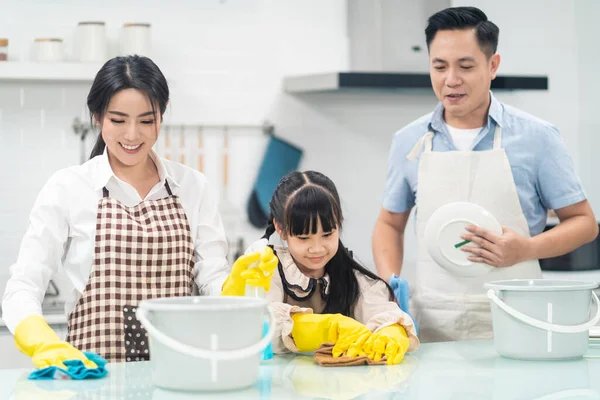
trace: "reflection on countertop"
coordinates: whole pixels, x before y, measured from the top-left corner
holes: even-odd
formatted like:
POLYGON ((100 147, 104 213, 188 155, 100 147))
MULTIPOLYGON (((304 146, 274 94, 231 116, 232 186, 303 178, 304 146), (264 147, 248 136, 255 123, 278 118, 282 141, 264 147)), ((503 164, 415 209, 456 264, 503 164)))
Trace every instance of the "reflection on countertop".
MULTIPOLYGON (((153 386, 152 362, 110 364, 107 378, 95 381, 27 381, 27 370, 0 370, 0 388, 6 388, 13 399, 30 398, 78 398, 123 399, 130 398, 182 400, 189 399, 306 399, 314 398, 347 399, 359 398, 374 399, 491 399, 503 400, 520 399, 554 399, 575 398, 600 399, 600 359, 588 358, 565 361, 521 361, 502 358, 496 353, 492 341, 465 341, 422 345, 418 351, 406 357, 399 366, 317 367, 311 357, 290 355, 278 356, 261 364, 259 381, 253 386, 242 391, 215 393, 195 393, 164 390, 153 386)), ((600 346, 592 345, 588 356, 600 357, 600 346)))

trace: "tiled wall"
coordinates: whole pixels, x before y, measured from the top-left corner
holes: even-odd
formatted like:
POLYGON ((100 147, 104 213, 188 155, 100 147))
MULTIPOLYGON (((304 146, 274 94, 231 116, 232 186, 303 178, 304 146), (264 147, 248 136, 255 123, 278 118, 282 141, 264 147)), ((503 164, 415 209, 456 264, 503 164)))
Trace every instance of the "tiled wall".
POLYGON ((27 218, 36 196, 43 184, 54 171, 79 162, 80 141, 70 128, 73 118, 83 116, 85 99, 88 88, 80 84, 50 84, 12 83, 0 82, 0 157, 2 164, 0 171, 0 261, 2 265, 0 272, 0 284, 3 288, 10 264, 15 261, 21 238, 27 226, 27 218))
MULTIPOLYGON (((89 88, 89 84, 37 83, 12 83, 0 82, 0 158, 5 164, 5 168, 0 169, 0 243, 2 268, 0 274, 0 284, 3 292, 9 266, 16 260, 20 241, 26 229, 28 214, 38 192, 53 172, 69 166, 79 164, 82 158, 87 159, 95 138, 95 132, 89 133, 83 143, 71 128, 75 118, 88 122, 89 118, 84 103, 89 88)), ((165 123, 154 149, 162 156, 200 170, 206 174, 213 187, 213 192, 223 205, 223 218, 232 244, 249 227, 241 221, 245 220, 244 209, 245 203, 268 138, 260 126, 208 126, 165 123), (227 162, 227 175, 224 167, 227 162)), ((57 280, 64 286, 64 276, 57 276, 57 280)))

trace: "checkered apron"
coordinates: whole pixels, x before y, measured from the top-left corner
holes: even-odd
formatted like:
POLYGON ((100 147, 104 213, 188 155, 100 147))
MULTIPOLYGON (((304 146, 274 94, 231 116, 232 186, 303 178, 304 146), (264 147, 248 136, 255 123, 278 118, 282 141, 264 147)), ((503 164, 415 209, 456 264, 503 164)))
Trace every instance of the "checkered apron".
POLYGON ((74 310, 69 317, 67 341, 80 350, 93 352, 102 356, 110 362, 149 360, 149 354, 147 334, 135 317, 135 311, 140 301, 153 298, 191 295, 194 283, 194 244, 185 212, 177 196, 173 195, 166 180, 165 187, 169 196, 163 199, 144 201, 133 207, 128 207, 109 197, 108 189, 103 188, 103 196, 98 205, 95 241, 95 255, 89 280, 74 310))

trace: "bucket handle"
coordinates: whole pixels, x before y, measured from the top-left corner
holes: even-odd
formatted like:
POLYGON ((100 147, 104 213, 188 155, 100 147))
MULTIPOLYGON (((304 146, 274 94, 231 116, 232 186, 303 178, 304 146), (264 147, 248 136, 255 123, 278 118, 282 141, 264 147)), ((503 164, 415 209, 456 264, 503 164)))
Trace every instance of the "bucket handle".
POLYGON ((580 333, 588 330, 593 326, 595 326, 600 319, 600 301, 595 293, 592 291, 593 299, 597 307, 597 314, 589 321, 579 325, 558 325, 538 320, 522 313, 506 304, 498 297, 493 289, 489 289, 487 295, 497 306, 513 317, 527 324, 542 330, 555 332, 558 333, 580 333))
POLYGON ((161 331, 151 324, 147 316, 148 310, 139 306, 136 313, 137 318, 152 337, 156 339, 164 345, 180 353, 198 358, 207 359, 215 361, 235 360, 244 358, 255 355, 265 349, 273 339, 274 333, 275 318, 273 313, 267 305, 267 310, 269 321, 269 329, 265 336, 258 342, 246 348, 230 350, 209 350, 197 348, 180 342, 161 331))

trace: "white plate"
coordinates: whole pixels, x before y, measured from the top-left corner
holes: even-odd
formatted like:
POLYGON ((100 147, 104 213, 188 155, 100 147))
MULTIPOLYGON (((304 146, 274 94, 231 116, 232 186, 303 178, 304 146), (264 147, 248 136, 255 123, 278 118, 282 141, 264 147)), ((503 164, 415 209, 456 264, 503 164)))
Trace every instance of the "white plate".
POLYGON ((590 327, 589 334, 590 338, 594 338, 595 339, 600 340, 600 326, 595 326, 591 328, 590 327))
MULTIPOLYGON (((468 231, 464 228, 468 225, 475 225, 486 229, 498 235, 502 234, 502 228, 499 222, 484 208, 476 204, 467 202, 456 202, 442 206, 432 214, 427 224, 424 235, 428 251, 434 261, 454 275, 470 277, 482 275, 494 268, 484 263, 476 263, 469 260, 470 253, 461 250, 462 245, 467 244, 460 236, 468 231)), ((474 243, 468 243, 471 246, 479 246, 474 243)))

